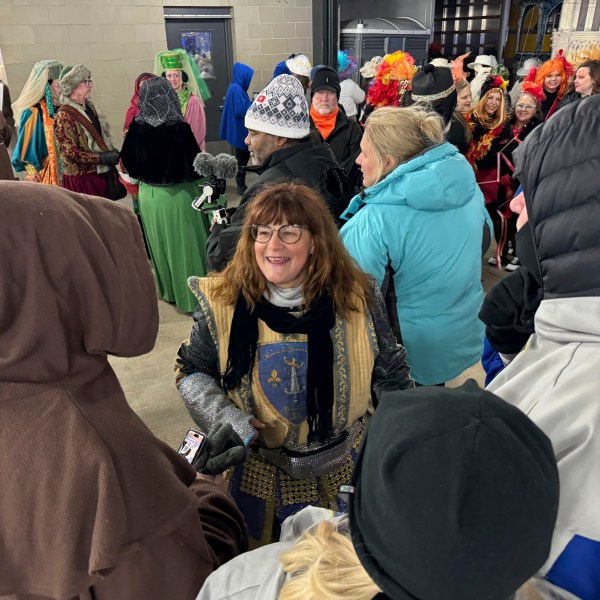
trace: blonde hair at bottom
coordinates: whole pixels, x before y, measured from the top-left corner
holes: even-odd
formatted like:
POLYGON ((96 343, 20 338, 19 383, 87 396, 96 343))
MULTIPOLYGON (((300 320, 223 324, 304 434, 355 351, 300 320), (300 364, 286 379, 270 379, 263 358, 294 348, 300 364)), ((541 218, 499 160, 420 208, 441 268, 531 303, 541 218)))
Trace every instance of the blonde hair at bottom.
POLYGON ((292 576, 284 584, 278 600, 348 600, 370 600, 381 591, 364 569, 358 558, 348 532, 339 533, 337 523, 327 520, 320 523, 315 527, 303 534, 302 538, 288 551, 280 557, 284 571, 292 576))

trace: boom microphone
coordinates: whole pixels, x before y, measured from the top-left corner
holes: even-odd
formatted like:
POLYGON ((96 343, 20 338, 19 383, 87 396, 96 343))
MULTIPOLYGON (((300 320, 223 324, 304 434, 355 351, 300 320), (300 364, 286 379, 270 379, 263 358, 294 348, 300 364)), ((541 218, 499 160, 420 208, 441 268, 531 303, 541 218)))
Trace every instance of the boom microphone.
POLYGON ((223 153, 214 156, 205 152, 201 152, 197 156, 193 163, 194 168, 199 175, 209 177, 213 176, 217 179, 225 179, 232 178, 236 175, 238 168, 237 160, 233 156, 223 153))
POLYGON ((238 165, 237 160, 233 156, 223 153, 214 156, 205 152, 201 152, 196 157, 193 164, 195 170, 199 175, 207 178, 207 181, 203 188, 201 196, 195 198, 192 204, 192 208, 206 212, 213 212, 214 219, 218 222, 226 222, 221 219, 226 219, 225 204, 218 204, 218 198, 225 193, 226 187, 226 179, 234 177, 238 170, 238 165))
POLYGON ((225 179, 234 178, 238 170, 238 164, 236 158, 230 155, 223 153, 219 153, 214 159, 214 175, 219 179, 225 179))
POLYGON ((215 157, 208 153, 200 152, 196 157, 194 161, 193 166, 196 172, 201 176, 210 176, 214 174, 213 169, 213 162, 215 157))

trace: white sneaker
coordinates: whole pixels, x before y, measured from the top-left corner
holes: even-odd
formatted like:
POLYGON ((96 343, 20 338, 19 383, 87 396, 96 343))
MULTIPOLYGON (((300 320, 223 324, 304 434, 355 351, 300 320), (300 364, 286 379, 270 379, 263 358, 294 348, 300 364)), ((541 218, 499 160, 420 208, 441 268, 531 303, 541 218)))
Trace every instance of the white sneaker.
POLYGON ((515 257, 510 260, 508 264, 506 265, 505 270, 511 272, 516 270, 522 265, 517 257, 515 257))
POLYGON ((495 256, 493 256, 488 259, 487 264, 493 266, 497 266, 497 260, 495 256))

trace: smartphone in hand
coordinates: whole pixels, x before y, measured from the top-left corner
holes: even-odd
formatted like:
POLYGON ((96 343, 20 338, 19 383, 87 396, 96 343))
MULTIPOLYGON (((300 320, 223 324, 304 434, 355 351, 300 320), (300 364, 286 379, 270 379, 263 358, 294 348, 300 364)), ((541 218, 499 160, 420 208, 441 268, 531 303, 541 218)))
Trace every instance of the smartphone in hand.
POLYGON ((206 435, 193 429, 190 429, 187 433, 178 450, 181 455, 185 457, 187 461, 191 464, 201 451, 206 438, 206 435))

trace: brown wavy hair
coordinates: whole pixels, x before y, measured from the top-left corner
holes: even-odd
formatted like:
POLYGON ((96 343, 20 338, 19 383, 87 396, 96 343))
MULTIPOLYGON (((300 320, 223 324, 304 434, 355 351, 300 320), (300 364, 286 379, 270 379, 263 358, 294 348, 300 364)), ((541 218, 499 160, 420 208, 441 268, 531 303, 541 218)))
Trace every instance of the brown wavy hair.
POLYGON ((593 81, 592 95, 599 94, 600 92, 600 60, 587 60, 579 65, 576 70, 577 71, 582 68, 588 68, 591 77, 593 81))
POLYGON ((289 223, 306 226, 313 237, 314 249, 308 260, 308 275, 303 287, 303 299, 307 308, 320 294, 327 293, 332 297, 336 312, 346 318, 351 311, 360 311, 372 302, 373 296, 371 278, 358 267, 343 245, 333 218, 324 200, 318 192, 300 183, 291 182, 266 186, 251 202, 246 213, 242 232, 232 260, 222 273, 214 274, 222 278, 215 290, 216 295, 229 304, 235 304, 241 291, 252 310, 267 288, 267 281, 257 263, 254 250, 255 242, 251 233, 251 224, 289 223))

